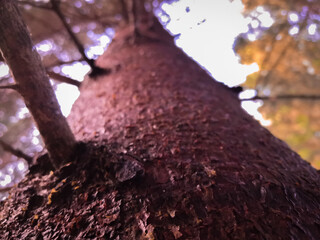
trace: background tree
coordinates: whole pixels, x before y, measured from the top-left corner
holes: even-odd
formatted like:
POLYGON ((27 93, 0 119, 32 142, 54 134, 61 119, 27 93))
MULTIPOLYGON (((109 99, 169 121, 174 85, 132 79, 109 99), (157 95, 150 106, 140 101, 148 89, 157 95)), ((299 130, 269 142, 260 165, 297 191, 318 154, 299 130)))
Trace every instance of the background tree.
MULTIPOLYGON (((57 7, 54 1, 40 3, 28 2, 42 10, 52 10, 67 30, 80 55, 93 69, 98 68, 98 74, 93 74, 81 85, 81 94, 69 118, 72 129, 78 139, 87 142, 78 149, 73 161, 52 174, 45 175, 47 170, 40 163, 46 162, 45 156, 39 159, 24 182, 14 191, 14 195, 2 207, 2 236, 9 237, 67 238, 71 236, 84 237, 100 236, 110 238, 132 239, 137 238, 175 239, 180 238, 246 238, 255 237, 266 238, 286 236, 315 239, 319 236, 319 176, 317 172, 261 127, 241 110, 235 93, 221 84, 216 83, 201 69, 174 46, 171 38, 152 17, 124 10, 134 6, 128 2, 110 11, 114 23, 124 24, 107 52, 95 63, 83 53, 84 49, 68 27, 71 20, 59 14, 70 1, 57 7), (136 23, 127 28, 125 23, 136 23)), ((80 8, 81 1, 73 3, 80 8)))
POLYGON ((25 103, 32 115, 40 132, 51 159, 55 167, 61 166, 61 163, 68 160, 71 156, 76 144, 74 137, 61 111, 48 77, 37 52, 35 52, 30 38, 17 6, 13 2, 7 1, 1 1, 1 7, 0 42, 1 52, 3 57, 10 68, 15 80, 16 84, 7 85, 1 87, 16 90, 22 96, 25 103))
POLYGON ((246 6, 246 15, 253 20, 247 33, 240 36, 236 41, 235 48, 243 63, 257 62, 260 67, 260 71, 249 76, 245 84, 246 87, 256 89, 258 96, 269 100, 265 101, 261 110, 273 123, 268 127, 274 134, 284 140, 304 158, 311 162, 318 169, 320 162, 319 147, 320 143, 319 132, 319 110, 318 106, 320 93, 319 76, 320 43, 319 22, 319 3, 315 1, 303 1, 243 1, 246 6), (274 23, 268 29, 263 23, 263 15, 266 9, 274 19, 274 23))

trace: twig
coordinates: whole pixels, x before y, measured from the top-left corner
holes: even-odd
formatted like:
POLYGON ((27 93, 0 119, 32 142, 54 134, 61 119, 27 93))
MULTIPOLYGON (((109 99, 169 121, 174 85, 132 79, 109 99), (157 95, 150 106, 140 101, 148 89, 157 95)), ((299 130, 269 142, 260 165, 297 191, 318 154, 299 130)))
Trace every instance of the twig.
POLYGON ((76 140, 68 124, 66 119, 63 115, 53 89, 39 55, 35 50, 26 25, 23 20, 16 1, 1 0, 0 15, 0 46, 2 54, 11 70, 17 84, 19 84, 19 91, 25 102, 29 111, 33 117, 47 149, 53 164, 57 168, 63 165, 74 153, 74 148, 76 145, 76 140))
POLYGON ((271 69, 267 74, 262 80, 262 86, 265 86, 267 84, 273 73, 272 70, 274 70, 279 64, 282 60, 293 43, 293 38, 290 36, 288 36, 289 40, 283 48, 279 54, 277 59, 276 60, 272 65, 270 69, 271 69))
POLYGON ((8 187, 0 188, 0 193, 7 192, 8 192, 15 186, 10 186, 12 187, 8 187))
MULTIPOLYGON (((258 84, 262 77, 262 73, 265 67, 269 61, 273 52, 272 49, 274 49, 274 47, 277 41, 276 36, 273 39, 272 37, 270 51, 266 51, 266 55, 263 60, 260 67, 261 70, 258 73, 257 82, 256 80, 255 88, 256 88, 258 84)), ((283 26, 282 26, 278 34, 280 34, 282 30, 283 26)))
POLYGON ((90 59, 86 56, 84 47, 82 45, 76 36, 73 32, 66 20, 63 14, 60 9, 59 4, 57 0, 50 0, 50 1, 52 5, 52 9, 57 15, 63 24, 68 33, 81 54, 83 59, 87 62, 92 69, 95 69, 94 60, 90 59))
POLYGON ((2 146, 2 147, 5 151, 9 152, 14 155, 18 157, 18 158, 22 158, 26 160, 29 164, 32 162, 32 157, 22 152, 21 150, 13 148, 13 147, 2 140, 0 140, 0 146, 2 146))
POLYGON ((51 71, 47 71, 47 73, 49 77, 61 82, 67 83, 78 87, 79 88, 81 84, 81 82, 70 78, 56 73, 51 71))
POLYGON ((89 73, 89 76, 93 78, 100 75, 101 74, 107 74, 111 72, 111 70, 106 68, 101 68, 95 65, 95 63, 94 59, 90 59, 86 56, 84 47, 82 45, 79 40, 73 32, 60 9, 59 4, 60 0, 50 0, 52 6, 52 10, 57 14, 59 18, 62 22, 64 26, 78 50, 82 56, 82 57, 88 64, 91 68, 91 73, 89 73))
POLYGON ((252 98, 239 99, 242 101, 246 101, 261 100, 269 101, 282 100, 291 100, 295 99, 308 100, 320 100, 320 95, 281 95, 277 96, 256 96, 252 98))
POLYGON ((19 90, 19 86, 16 84, 10 84, 8 85, 4 85, 0 86, 0 89, 10 89, 18 91, 19 90))
MULTIPOLYGON (((277 58, 273 64, 272 65, 266 76, 262 79, 261 85, 264 86, 266 85, 273 74, 273 72, 272 72, 279 64, 284 58, 287 52, 294 43, 294 38, 291 36, 289 35, 286 37, 290 39, 288 41, 285 45, 279 54, 277 58)), ((308 20, 309 12, 307 12, 306 16, 303 22, 301 23, 299 33, 303 32, 302 31, 307 25, 308 20)), ((267 59, 264 59, 263 64, 267 64, 266 63, 269 59, 270 56, 267 56, 267 59)), ((261 72, 260 70, 258 80, 256 84, 257 85, 259 80, 261 76, 261 72)), ((270 53, 269 55, 271 55, 271 50, 270 53)), ((262 65, 261 67, 263 67, 262 65)))
POLYGON ((137 0, 131 0, 131 3, 132 7, 131 5, 132 18, 132 22, 134 29, 133 33, 134 35, 134 41, 139 37, 141 36, 140 32, 138 28, 138 20, 139 14, 142 14, 138 11, 140 10, 138 5, 141 2, 137 2, 137 0))

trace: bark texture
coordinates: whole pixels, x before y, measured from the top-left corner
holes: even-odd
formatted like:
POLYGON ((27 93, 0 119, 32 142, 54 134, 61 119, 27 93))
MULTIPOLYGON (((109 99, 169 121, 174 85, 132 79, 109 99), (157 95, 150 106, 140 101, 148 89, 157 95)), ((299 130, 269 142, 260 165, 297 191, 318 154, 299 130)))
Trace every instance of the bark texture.
POLYGON ((173 44, 164 32, 155 40, 146 38, 136 45, 129 45, 127 40, 126 31, 119 33, 108 50, 98 61, 99 67, 109 67, 119 70, 109 77, 102 77, 95 82, 90 81, 83 87, 81 96, 75 105, 70 118, 72 128, 79 139, 87 141, 95 139, 98 143, 115 144, 118 151, 131 153, 139 157, 145 169, 144 187, 127 192, 134 197, 143 199, 139 209, 135 205, 138 226, 140 221, 145 221, 143 233, 152 235, 157 239, 168 239, 172 238, 191 239, 314 239, 320 238, 320 207, 319 192, 320 182, 319 173, 304 161, 283 142, 277 139, 243 111, 237 98, 229 89, 214 81, 210 76, 173 44))
POLYGON ((3 57, 10 68, 17 85, 17 89, 22 96, 28 109, 31 113, 41 134, 47 149, 56 167, 60 166, 63 162, 67 161, 73 152, 76 143, 73 135, 68 125, 66 120, 62 114, 58 103, 39 55, 33 45, 26 26, 23 21, 20 13, 16 5, 16 1, 6 0, 0 0, 0 47, 3 57))
POLYGON ((199 239, 320 239, 320 180, 319 173, 243 111, 235 94, 225 86, 216 82, 203 70, 180 50, 175 47, 171 37, 157 24, 150 29, 140 29, 140 37, 131 43, 133 28, 121 29, 106 52, 97 62, 100 67, 112 69, 112 74, 94 79, 88 78, 81 87, 81 94, 74 106, 69 119, 71 127, 77 139, 87 143, 79 157, 54 173, 42 176, 34 170, 5 203, 1 205, 2 216, 0 233, 8 239, 22 237, 48 239, 199 239), (9 212, 16 205, 16 211, 9 212))

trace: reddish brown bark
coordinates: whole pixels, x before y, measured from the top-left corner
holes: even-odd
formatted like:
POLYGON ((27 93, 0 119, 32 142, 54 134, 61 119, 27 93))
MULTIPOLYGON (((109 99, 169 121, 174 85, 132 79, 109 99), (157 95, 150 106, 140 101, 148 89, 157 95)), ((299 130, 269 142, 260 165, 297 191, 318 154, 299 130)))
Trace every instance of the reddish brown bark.
POLYGON ((86 142, 86 148, 72 164, 68 164, 52 175, 39 176, 34 170, 1 208, 2 214, 0 234, 8 238, 21 237, 51 239, 89 238, 124 239, 318 239, 320 235, 320 177, 316 170, 289 149, 287 145, 273 136, 242 110, 235 94, 226 87, 216 82, 203 70, 180 50, 175 47, 171 37, 158 24, 151 29, 140 30, 140 36, 135 42, 131 41, 133 28, 121 29, 105 54, 96 62, 100 67, 113 69, 112 75, 98 77, 94 80, 88 78, 81 87, 81 94, 73 108, 69 120, 76 137, 86 142), (9 209, 18 208, 13 215, 9 209))
POLYGON ((86 141, 95 139, 99 143, 118 143, 117 150, 131 153, 139 157, 145 168, 145 183, 125 193, 143 199, 139 209, 135 207, 136 225, 146 217, 145 228, 157 239, 172 239, 180 237, 184 239, 317 239, 320 235, 320 203, 319 196, 320 178, 316 170, 289 149, 287 145, 273 136, 241 109, 238 99, 230 90, 215 81, 203 70, 170 42, 163 31, 158 39, 143 38, 138 45, 130 45, 126 39, 126 31, 120 33, 108 50, 98 61, 99 67, 111 67, 120 66, 120 70, 109 77, 102 77, 94 82, 88 81, 70 116, 71 125, 77 137, 86 141), (83 115, 89 109, 90 113, 83 115))
POLYGON ((33 46, 26 26, 23 21, 20 13, 16 5, 16 1, 6 0, 0 0, 0 48, 3 56, 6 62, 9 66, 17 84, 17 89, 23 98, 34 119, 43 139, 47 149, 53 161, 53 164, 57 167, 66 162, 73 152, 75 144, 75 139, 61 111, 53 90, 50 84, 49 79, 43 66, 40 57, 33 46))

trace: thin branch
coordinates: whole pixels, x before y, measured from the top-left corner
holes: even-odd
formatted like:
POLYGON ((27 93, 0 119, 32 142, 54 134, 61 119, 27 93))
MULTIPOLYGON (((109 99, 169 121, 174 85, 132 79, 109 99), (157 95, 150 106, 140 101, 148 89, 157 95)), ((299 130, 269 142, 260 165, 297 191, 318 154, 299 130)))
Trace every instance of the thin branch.
POLYGON ((140 10, 138 4, 141 3, 136 1, 138 0, 131 0, 131 7, 132 19, 132 23, 134 27, 134 40, 139 37, 141 36, 140 32, 138 28, 138 20, 139 14, 142 14, 138 11, 140 10))
POLYGON ((18 91, 19 89, 19 88, 18 84, 10 84, 8 85, 4 85, 0 86, 0 89, 10 89, 18 91))
POLYGON ((56 73, 51 71, 47 71, 47 73, 49 77, 58 81, 70 84, 75 86, 79 88, 81 84, 81 82, 70 78, 56 73))
MULTIPOLYGON (((270 51, 266 51, 266 55, 263 60, 260 67, 261 70, 258 73, 257 82, 256 80, 255 89, 259 83, 260 80, 261 82, 262 74, 262 73, 265 67, 270 60, 271 56, 273 52, 272 50, 273 50, 275 45, 277 41, 276 35, 273 39, 272 37, 271 44, 270 51)), ((278 34, 280 34, 284 25, 283 24, 278 34)))
POLYGON ((40 4, 34 3, 27 1, 19 1, 19 3, 32 6, 32 7, 36 7, 55 12, 55 13, 61 21, 69 35, 71 39, 74 43, 81 55, 83 60, 87 62, 87 63, 91 68, 91 73, 89 73, 89 76, 93 78, 100 75, 101 74, 107 74, 111 72, 111 70, 107 68, 101 68, 95 65, 95 61, 94 59, 90 59, 86 56, 84 47, 83 46, 80 41, 77 37, 75 33, 73 32, 60 8, 60 0, 50 0, 50 5, 48 4, 40 4))
POLYGON ((9 152, 14 155, 18 157, 18 158, 22 158, 26 160, 29 164, 31 163, 33 158, 30 156, 22 152, 21 150, 13 148, 13 147, 2 140, 0 138, 0 145, 5 151, 9 152))
MULTIPOLYGON (((34 15, 34 11, 23 11, 23 13, 25 17, 26 21, 28 18, 28 21, 36 23, 39 28, 42 29, 46 29, 36 34, 37 30, 33 36, 34 39, 37 39, 37 42, 40 42, 45 39, 48 38, 48 33, 50 37, 56 35, 64 34, 64 32, 60 25, 52 21, 51 17, 49 18, 47 18, 41 15, 35 14, 34 15), (45 33, 46 31, 46 34, 42 34, 45 33)), ((49 10, 52 11, 52 10, 53 9, 49 10)))
POLYGON ((18 4, 27 5, 37 8, 48 10, 51 10, 51 6, 47 4, 36 3, 34 2, 24 1, 20 0, 19 2, 18 0, 18 4))
POLYGON ((86 56, 84 47, 83 46, 80 42, 79 40, 73 32, 66 20, 65 17, 61 11, 59 6, 60 2, 60 0, 50 0, 52 7, 52 9, 57 15, 62 22, 64 26, 78 50, 82 56, 82 57, 88 64, 91 68, 91 73, 89 73, 89 76, 93 78, 102 74, 109 74, 111 71, 111 69, 105 68, 101 68, 95 65, 95 63, 94 59, 90 59, 86 56))
MULTIPOLYGON (((266 76, 262 79, 262 81, 261 85, 264 86, 267 84, 273 73, 272 71, 275 69, 284 58, 287 52, 294 43, 294 39, 292 36, 288 35, 287 38, 289 38, 288 42, 285 45, 279 54, 276 60, 272 65, 266 76)), ((301 23, 299 33, 301 33, 303 29, 307 26, 308 16, 309 16, 309 12, 307 12, 307 14, 303 22, 301 23)), ((266 63, 269 59, 270 56, 267 56, 267 59, 264 59, 263 64, 267 64, 266 63)), ((260 70, 258 80, 256 84, 257 86, 260 76, 261 78, 261 72, 260 70)), ((269 55, 271 55, 271 50, 270 53, 269 55)), ((275 37, 274 40, 276 39, 275 37)), ((263 67, 262 65, 261 67, 263 67)))
POLYGON ((10 186, 12 187, 8 187, 0 188, 0 193, 8 192, 15 186, 10 186))
POLYGON ((95 69, 94 60, 90 59, 86 56, 84 47, 82 45, 79 40, 73 32, 71 28, 67 22, 63 14, 60 9, 59 5, 59 1, 55 0, 50 0, 50 1, 52 5, 52 9, 57 15, 63 24, 68 33, 82 56, 82 57, 88 64, 91 68, 91 69, 95 69))
POLYGON ((279 53, 278 57, 274 63, 272 65, 270 69, 271 69, 267 74, 262 80, 262 86, 265 86, 267 84, 273 73, 272 70, 274 70, 284 58, 287 52, 291 46, 294 42, 292 37, 290 36, 289 35, 289 40, 283 48, 281 52, 279 53))
POLYGON ((261 100, 268 101, 285 100, 292 100, 296 99, 307 100, 320 100, 320 95, 281 95, 277 96, 256 96, 252 98, 239 99, 242 101, 248 101, 261 100))
POLYGON ((128 7, 125 1, 126 0, 120 0, 122 13, 123 18, 126 23, 129 23, 129 14, 128 7))

